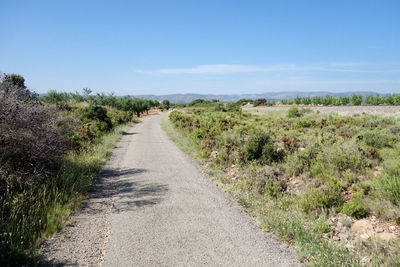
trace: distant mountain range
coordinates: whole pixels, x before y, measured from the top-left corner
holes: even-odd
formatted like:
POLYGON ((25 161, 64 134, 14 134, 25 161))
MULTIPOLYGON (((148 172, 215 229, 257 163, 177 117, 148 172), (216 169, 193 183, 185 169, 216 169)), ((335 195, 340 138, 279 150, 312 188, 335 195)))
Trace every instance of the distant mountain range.
POLYGON ((200 99, 209 100, 216 99, 222 102, 234 102, 241 99, 253 99, 264 98, 270 101, 277 101, 285 99, 292 99, 298 97, 308 97, 321 96, 332 95, 336 97, 341 96, 349 96, 353 94, 371 95, 375 95, 379 93, 368 91, 358 91, 335 93, 325 91, 313 92, 287 91, 285 92, 276 92, 256 94, 223 94, 219 95, 207 94, 179 94, 157 95, 135 95, 132 97, 142 98, 161 101, 167 98, 171 103, 184 104, 189 103, 196 99, 200 99))

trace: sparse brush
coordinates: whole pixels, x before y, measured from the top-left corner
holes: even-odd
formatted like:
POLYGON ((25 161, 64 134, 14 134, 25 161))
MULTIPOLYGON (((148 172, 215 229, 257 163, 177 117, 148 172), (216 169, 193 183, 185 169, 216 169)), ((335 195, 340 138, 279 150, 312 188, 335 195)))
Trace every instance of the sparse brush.
MULTIPOLYGON (((340 242, 334 243, 320 236, 331 230, 327 222, 327 215, 334 216, 338 213, 344 213, 352 217, 352 221, 372 214, 382 220, 400 220, 400 184, 399 180, 400 140, 397 129, 399 122, 396 118, 371 115, 345 116, 336 114, 307 116, 298 116, 306 113, 292 107, 293 116, 280 112, 261 112, 254 114, 247 112, 217 112, 210 108, 203 107, 182 112, 171 112, 170 119, 176 128, 170 127, 169 132, 180 133, 179 138, 173 138, 178 143, 184 143, 184 147, 191 147, 191 155, 203 155, 202 161, 208 162, 215 172, 221 172, 219 183, 225 185, 237 198, 246 211, 256 216, 262 221, 262 225, 287 240, 293 241, 299 249, 298 255, 306 264, 320 266, 358 266, 362 257, 369 256, 371 264, 392 265, 400 256, 387 254, 397 247, 392 244, 383 246, 381 251, 376 250, 362 251, 366 244, 358 244, 351 252, 340 242), (234 176, 226 175, 232 172, 234 176)), ((343 106, 347 103, 347 99, 341 99, 343 106)), ((327 98, 320 101, 331 101, 335 98, 327 98)))

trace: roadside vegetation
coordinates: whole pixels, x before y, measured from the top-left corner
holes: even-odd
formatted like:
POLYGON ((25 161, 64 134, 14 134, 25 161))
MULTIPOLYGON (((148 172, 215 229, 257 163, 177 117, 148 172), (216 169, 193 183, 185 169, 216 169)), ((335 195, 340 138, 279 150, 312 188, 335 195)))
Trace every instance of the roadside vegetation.
POLYGON ((181 144, 183 138, 174 138, 173 129, 183 135, 197 150, 197 154, 216 182, 232 193, 243 208, 258 219, 262 228, 275 233, 284 240, 294 243, 298 249, 298 258, 308 265, 325 266, 394 266, 400 262, 400 242, 398 237, 400 220, 400 117, 392 116, 359 115, 343 116, 334 113, 323 115, 304 108, 292 107, 286 112, 273 112, 260 115, 242 112, 240 108, 242 103, 230 104, 199 100, 184 109, 173 111, 169 116, 171 128, 166 132, 177 142, 181 144))
POLYGON ((68 94, 51 90, 45 97, 40 97, 26 88, 24 78, 18 75, 12 74, 4 76, 0 82, 0 253, 0 266, 35 265, 35 251, 42 240, 63 228, 65 220, 72 212, 80 207, 81 200, 86 197, 101 168, 125 129, 153 107, 160 107, 159 102, 127 97, 117 98, 112 95, 106 96, 102 94, 92 95, 90 89, 84 89, 82 94, 78 93, 68 94))

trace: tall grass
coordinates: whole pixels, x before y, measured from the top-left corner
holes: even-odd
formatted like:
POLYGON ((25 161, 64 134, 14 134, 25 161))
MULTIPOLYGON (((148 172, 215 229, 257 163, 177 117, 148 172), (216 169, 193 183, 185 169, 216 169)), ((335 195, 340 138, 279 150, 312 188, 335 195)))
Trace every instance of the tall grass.
POLYGON ((122 132, 131 126, 131 124, 118 126, 108 133, 96 139, 85 147, 78 151, 69 152, 62 160, 61 167, 58 173, 46 183, 30 187, 17 194, 11 194, 4 196, 3 205, 0 209, 0 227, 0 266, 17 265, 33 265, 37 263, 34 259, 36 248, 44 238, 52 235, 65 226, 65 219, 74 211, 80 207, 81 200, 87 197, 88 192, 95 181, 98 173, 112 151, 116 143, 122 135, 122 132))

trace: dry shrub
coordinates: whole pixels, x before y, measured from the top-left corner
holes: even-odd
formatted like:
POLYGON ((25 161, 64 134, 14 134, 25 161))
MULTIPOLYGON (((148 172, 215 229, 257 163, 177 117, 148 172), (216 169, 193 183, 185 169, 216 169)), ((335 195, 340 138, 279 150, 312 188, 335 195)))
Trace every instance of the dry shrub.
POLYGON ((5 81, 0 83, 0 194, 4 194, 13 190, 42 181, 47 178, 50 173, 57 170, 57 164, 58 160, 65 152, 69 148, 70 142, 57 129, 57 125, 58 121, 57 114, 51 107, 42 105, 33 94, 23 86, 17 85, 5 81))
POLYGON ((287 136, 285 133, 280 140, 283 144, 284 149, 292 153, 296 151, 300 147, 299 140, 296 136, 287 136))
POLYGON ((256 191, 260 194, 267 194, 272 197, 277 197, 280 193, 285 192, 287 186, 287 182, 281 174, 279 169, 268 166, 264 166, 256 170, 255 187, 256 191))

